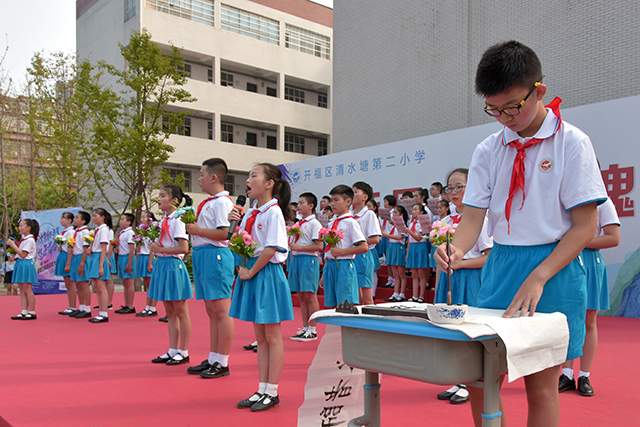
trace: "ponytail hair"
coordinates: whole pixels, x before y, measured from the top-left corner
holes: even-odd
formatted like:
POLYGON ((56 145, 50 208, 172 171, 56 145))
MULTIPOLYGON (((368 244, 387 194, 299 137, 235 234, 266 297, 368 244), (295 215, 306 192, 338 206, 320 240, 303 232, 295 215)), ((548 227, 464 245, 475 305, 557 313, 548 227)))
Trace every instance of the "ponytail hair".
POLYGON ((291 199, 291 188, 288 182, 284 178, 280 169, 276 166, 270 163, 260 163, 257 165, 263 168, 265 179, 274 181, 273 192, 273 196, 278 200, 278 204, 281 209, 285 219, 285 221, 292 220, 288 207, 291 199))
POLYGON ((39 235, 39 224, 37 220, 33 219, 22 219, 25 223, 30 229, 30 234, 32 234, 35 240, 37 240, 39 235))
POLYGON ((113 229, 113 224, 112 215, 106 210, 102 208, 95 208, 93 212, 103 217, 104 219, 104 223, 111 229, 113 229))
POLYGON ((402 205, 398 205, 393 208, 395 209, 399 212, 403 219, 405 225, 407 225, 409 216, 407 211, 402 205))
POLYGON ((426 210, 423 204, 417 203, 413 206, 417 206, 419 209, 421 214, 426 214, 426 210))
POLYGON ((164 184, 162 187, 163 190, 170 194, 172 198, 178 201, 177 207, 183 206, 187 207, 193 205, 193 201, 191 197, 183 192, 183 191, 179 186, 172 184, 164 184))
POLYGON ((135 217, 133 214, 129 213, 124 213, 123 215, 127 220, 129 222, 130 226, 134 226, 135 224, 135 217))

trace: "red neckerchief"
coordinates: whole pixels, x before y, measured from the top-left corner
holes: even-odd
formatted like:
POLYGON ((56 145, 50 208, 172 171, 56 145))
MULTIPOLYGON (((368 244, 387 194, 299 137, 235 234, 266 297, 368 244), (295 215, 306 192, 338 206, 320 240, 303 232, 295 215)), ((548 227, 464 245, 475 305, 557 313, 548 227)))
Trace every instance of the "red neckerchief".
POLYGON ((298 243, 296 242, 300 239, 302 232, 302 225, 308 222, 310 222, 305 219, 307 218, 298 221, 297 225, 300 230, 300 234, 299 234, 295 236, 294 243, 298 243))
POLYGON ((160 236, 158 241, 160 245, 161 246, 162 246, 162 242, 165 236, 168 236, 170 233, 170 225, 168 220, 170 216, 165 216, 162 221, 161 225, 161 229, 160 236))
POLYGON ((506 145, 513 146, 517 151, 514 161, 511 178, 508 197, 505 206, 505 217, 507 221, 508 229, 508 234, 510 234, 510 221, 513 199, 518 190, 522 191, 523 195, 520 209, 522 209, 526 197, 525 188, 525 166, 526 150, 531 147, 553 137, 561 127, 562 121, 560 110, 561 98, 555 97, 546 107, 550 108, 557 118, 557 124, 552 135, 546 139, 534 138, 523 144, 518 142, 517 140, 511 141, 506 145))
POLYGON ((77 235, 82 231, 88 228, 86 226, 82 226, 75 230, 73 238, 76 240, 77 235))
POLYGON ((221 197, 230 197, 226 195, 219 195, 215 196, 209 197, 204 200, 200 202, 196 210, 196 219, 198 218, 202 210, 206 204, 210 201, 217 199, 221 197))
MULTIPOLYGON (((258 215, 262 212, 257 208, 252 211, 250 216, 245 224, 245 231, 251 235, 252 235, 252 230, 255 223, 258 215)), ((265 212, 278 204, 274 203, 265 210, 265 212)))
POLYGON ((418 221, 417 218, 413 218, 415 219, 412 219, 411 227, 411 231, 415 233, 416 231, 416 226, 418 221))
POLYGON ((460 223, 462 218, 462 215, 458 214, 454 214, 456 215, 451 215, 450 218, 453 224, 455 225, 460 223))
MULTIPOLYGON (((338 226, 341 221, 346 219, 353 218, 353 216, 349 215, 347 216, 336 218, 331 227, 331 230, 334 231, 338 229, 338 226)), ((328 245, 324 248, 324 252, 326 253, 330 251, 331 249, 332 248, 328 245)))

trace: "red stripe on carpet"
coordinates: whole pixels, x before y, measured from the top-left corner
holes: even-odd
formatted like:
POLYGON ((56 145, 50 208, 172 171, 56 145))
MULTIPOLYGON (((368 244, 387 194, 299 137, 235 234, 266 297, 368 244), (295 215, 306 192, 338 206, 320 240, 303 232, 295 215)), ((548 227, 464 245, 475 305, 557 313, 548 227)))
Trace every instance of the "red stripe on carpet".
MULTIPOLYGON (((235 409, 235 402, 252 394, 257 385, 256 354, 242 350, 242 346, 253 340, 252 325, 236 321, 236 333, 230 361, 231 376, 222 379, 206 380, 185 374, 186 365, 170 367, 148 363, 151 358, 167 350, 167 328, 155 318, 142 319, 127 315, 113 315, 110 324, 91 325, 85 320, 68 319, 55 313, 65 307, 66 297, 58 296, 37 296, 38 321, 11 321, 8 317, 18 311, 18 297, 0 297, 0 341, 3 345, 0 380, 0 415, 13 426, 202 426, 206 425, 247 426, 257 423, 265 425, 296 426, 298 408, 302 402, 306 370, 314 355, 316 343, 298 343, 285 339, 286 363, 280 387, 282 404, 274 410, 258 414, 235 409)), ((584 398, 574 394, 563 394, 561 398, 562 426, 639 425, 636 414, 637 398, 633 390, 635 380, 640 377, 640 365, 634 360, 640 352, 640 320, 603 317, 600 321, 600 349, 591 379, 597 394, 594 398, 584 398)), ((442 387, 386 376, 382 388, 382 418, 384 426, 425 426, 425 414, 431 426, 467 426, 471 423, 468 405, 455 406, 435 400, 442 387)), ((208 353, 208 324, 202 303, 191 301, 193 335, 190 350, 192 364, 198 364, 208 353)), ((526 405, 522 380, 504 387, 503 397, 510 426, 525 425, 526 405)), ((286 336, 294 334, 298 321, 284 323, 283 331, 286 336)), ((121 294, 116 294, 116 306, 121 303, 121 294)))

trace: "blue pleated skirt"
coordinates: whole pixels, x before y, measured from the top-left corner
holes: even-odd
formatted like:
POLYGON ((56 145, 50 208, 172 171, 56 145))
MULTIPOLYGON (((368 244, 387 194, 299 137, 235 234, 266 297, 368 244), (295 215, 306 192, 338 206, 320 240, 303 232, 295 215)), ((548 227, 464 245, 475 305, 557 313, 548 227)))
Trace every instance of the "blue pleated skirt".
POLYGON ((55 270, 55 274, 56 276, 65 277, 70 277, 70 273, 65 272, 65 268, 67 260, 70 255, 66 252, 62 251, 61 250, 57 257, 56 261, 55 270))
POLYGON ((354 263, 356 269, 357 277, 358 288, 372 288, 373 284, 374 265, 373 258, 370 251, 355 256, 354 263))
MULTIPOLYGON (((451 277, 452 304, 465 304, 476 307, 478 294, 481 286, 481 269, 461 269, 453 271, 451 277)), ((446 273, 442 272, 438 281, 434 301, 436 303, 447 303, 447 294, 448 290, 446 273)))
POLYGON ((136 278, 136 258, 134 255, 132 262, 132 272, 126 272, 126 269, 128 261, 128 255, 118 255, 117 266, 117 272, 118 276, 122 279, 132 279, 136 278))
POLYGON ((105 281, 110 280, 110 265, 108 257, 105 257, 103 264, 103 273, 101 276, 99 273, 99 268, 100 252, 94 252, 86 258, 85 269, 87 279, 92 279, 105 281))
POLYGON ((158 256, 155 261, 150 283, 148 294, 150 298, 160 301, 180 301, 190 299, 192 295, 191 283, 186 266, 182 260, 176 257, 168 256, 158 256))
POLYGON ((587 310, 607 310, 610 308, 609 293, 606 266, 599 250, 584 249, 582 253, 587 275, 587 310))
POLYGON ((435 255, 437 248, 437 246, 433 245, 432 246, 430 242, 430 247, 429 252, 430 250, 429 263, 429 267, 434 269, 437 268, 437 264, 435 259, 435 255))
MULTIPOLYGON (((531 272, 552 253, 557 243, 529 246, 511 246, 495 244, 482 271, 481 285, 477 301, 477 307, 496 309, 505 309, 509 306, 518 290, 531 272)), ((587 299, 587 285, 585 265, 580 255, 562 269, 546 283, 540 300, 537 307, 537 311, 543 313, 561 312, 566 315, 570 333, 567 360, 571 360, 581 356, 585 337, 585 323, 587 299)))
MULTIPOLYGON (((250 280, 244 281, 237 278, 233 293, 229 316, 245 321, 261 324, 274 324, 294 319, 293 309, 289 286, 281 264, 276 264, 269 262, 250 280)), ((255 264, 257 256, 248 260, 246 268, 250 268, 255 264)))
POLYGON ((424 269, 429 268, 430 249, 428 242, 419 242, 415 243, 410 243, 408 253, 406 264, 406 268, 411 269, 424 269))
POLYGON ((30 284, 34 285, 38 283, 38 278, 34 260, 32 259, 24 259, 16 257, 15 265, 12 277, 12 283, 17 284, 30 284))
POLYGON ((218 247, 213 245, 193 246, 192 259, 193 273, 196 295, 196 299, 203 300, 210 300, 227 299, 231 298, 234 278, 234 258, 231 251, 226 247, 218 247))
POLYGON ((291 292, 308 292, 317 293, 320 275, 320 265, 318 257, 314 255, 299 254, 290 256, 287 268, 288 277, 288 281, 291 292))
POLYGON ((387 266, 405 266, 406 252, 406 248, 404 244, 398 243, 389 243, 387 247, 385 258, 385 262, 387 266))
POLYGON ((352 304, 359 304, 359 292, 356 269, 353 260, 348 259, 344 260, 327 259, 323 270, 324 286, 324 305, 327 307, 333 307, 346 301, 352 304))
MULTIPOLYGON (((150 255, 146 254, 138 254, 135 259, 135 272, 136 278, 145 278, 149 277, 150 279, 152 273, 148 271, 147 267, 149 258, 150 255)), ((155 258, 152 262, 153 266, 155 263, 155 258)))
POLYGON ((378 258, 383 257, 386 255, 386 250, 388 246, 388 238, 384 237, 381 237, 380 241, 376 246, 376 250, 378 254, 378 258))
POLYGON ((72 255, 72 260, 70 268, 70 277, 72 281, 77 282, 88 282, 89 280, 87 273, 87 259, 85 262, 85 266, 83 274, 79 274, 78 269, 80 265, 82 254, 72 255))
POLYGON ((118 270, 115 253, 114 255, 113 252, 109 258, 109 261, 110 271, 114 273, 115 274, 118 270))

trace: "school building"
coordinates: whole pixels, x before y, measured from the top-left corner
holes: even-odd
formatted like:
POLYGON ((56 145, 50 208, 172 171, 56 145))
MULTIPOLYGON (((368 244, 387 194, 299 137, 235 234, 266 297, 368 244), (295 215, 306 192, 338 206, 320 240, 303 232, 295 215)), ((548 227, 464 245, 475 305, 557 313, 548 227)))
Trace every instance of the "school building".
POLYGON ((231 171, 225 187, 233 194, 243 194, 248 170, 257 162, 286 163, 324 155, 333 151, 331 134, 332 114, 333 13, 331 9, 307 0, 77 0, 77 59, 102 60, 119 67, 124 67, 117 43, 126 44, 131 33, 145 28, 161 48, 177 47, 186 63, 185 70, 189 77, 185 88, 196 98, 196 102, 170 107, 186 113, 184 124, 167 142, 176 148, 165 167, 173 174, 184 174, 186 189, 198 199, 203 197, 197 183, 198 171, 203 160, 212 157, 224 157, 231 171))

